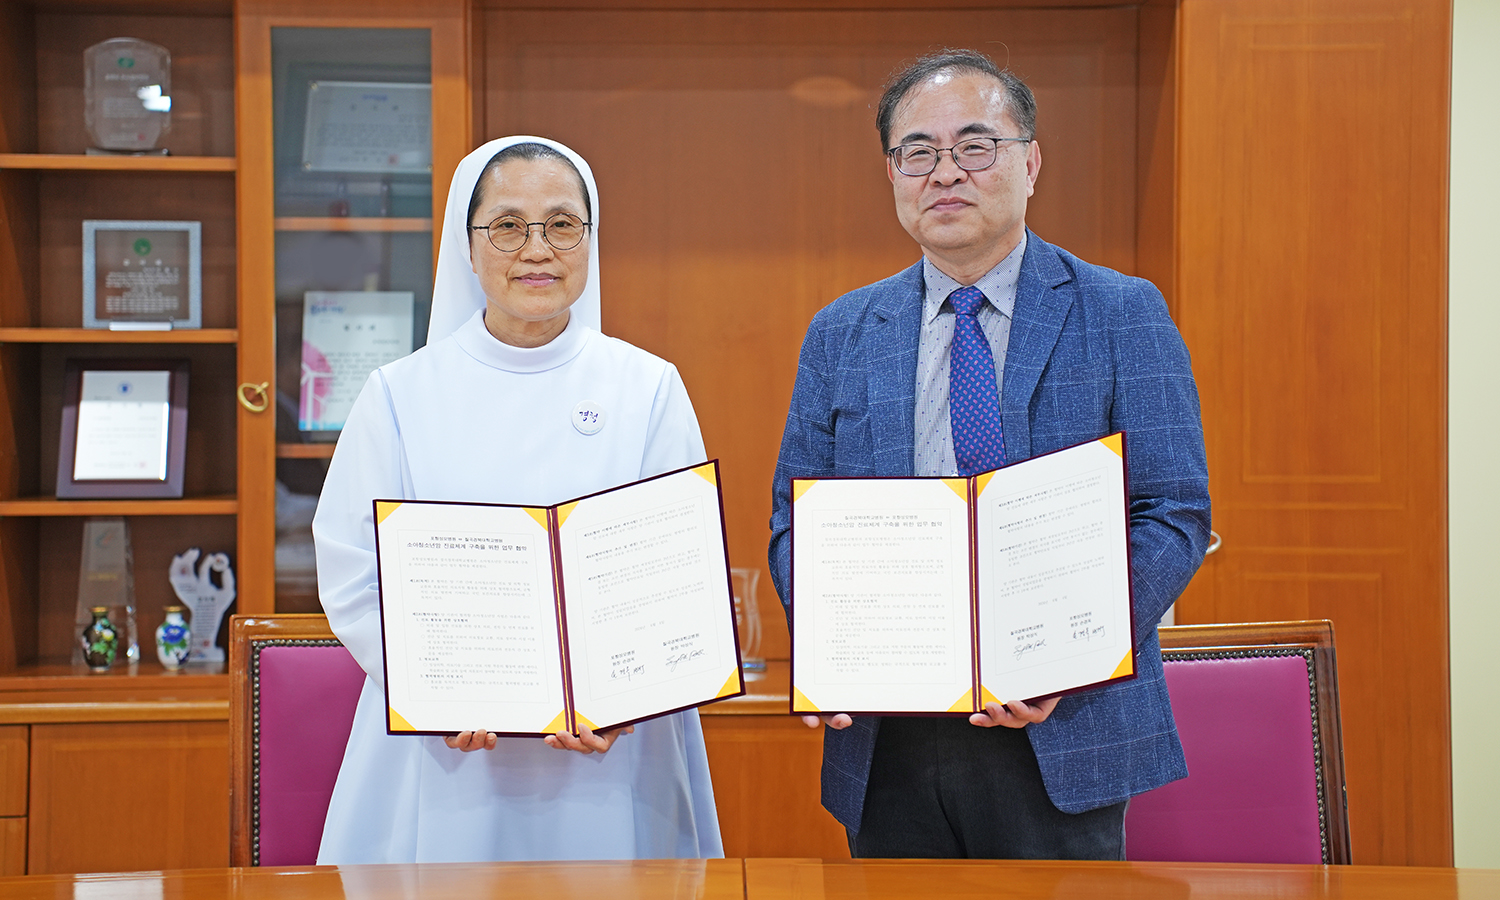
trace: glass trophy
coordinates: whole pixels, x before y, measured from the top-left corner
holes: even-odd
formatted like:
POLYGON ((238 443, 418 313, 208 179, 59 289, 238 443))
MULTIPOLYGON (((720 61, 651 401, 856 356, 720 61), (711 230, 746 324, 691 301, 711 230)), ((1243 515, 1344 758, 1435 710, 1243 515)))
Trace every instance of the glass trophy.
POLYGON ((170 129, 171 114, 170 55, 165 48, 137 38, 111 38, 85 50, 85 124, 96 152, 117 153, 149 153, 155 151, 159 141, 170 129))
MULTIPOLYGON (((128 524, 123 517, 88 518, 84 522, 75 635, 92 621, 91 608, 104 607, 119 636, 119 645, 115 658, 115 665, 133 665, 139 661, 139 651, 133 578, 133 561, 128 524)), ((74 663, 84 663, 82 647, 74 640, 74 663)))
POLYGON ((749 681, 763 676, 767 663, 761 653, 761 623, 757 602, 757 591, 760 572, 759 568, 731 568, 733 599, 740 643, 742 670, 749 681))

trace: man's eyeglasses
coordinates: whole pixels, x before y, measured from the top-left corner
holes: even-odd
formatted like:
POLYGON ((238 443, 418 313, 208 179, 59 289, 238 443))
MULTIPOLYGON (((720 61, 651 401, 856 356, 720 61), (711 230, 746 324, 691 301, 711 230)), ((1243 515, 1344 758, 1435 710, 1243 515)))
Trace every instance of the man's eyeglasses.
POLYGON ((964 140, 949 148, 938 148, 918 143, 903 144, 886 151, 900 174, 915 177, 926 176, 935 170, 942 153, 948 152, 957 166, 966 171, 976 171, 988 168, 995 162, 999 144, 1006 142, 1029 143, 1031 139, 1018 137, 982 137, 964 140))
POLYGON ((486 232, 490 242, 498 251, 513 252, 521 249, 529 239, 531 226, 539 226, 544 240, 556 250, 561 251, 573 249, 581 243, 591 222, 586 222, 571 214, 558 213, 551 216, 544 222, 528 222, 517 216, 501 216, 485 226, 468 225, 468 230, 486 232))

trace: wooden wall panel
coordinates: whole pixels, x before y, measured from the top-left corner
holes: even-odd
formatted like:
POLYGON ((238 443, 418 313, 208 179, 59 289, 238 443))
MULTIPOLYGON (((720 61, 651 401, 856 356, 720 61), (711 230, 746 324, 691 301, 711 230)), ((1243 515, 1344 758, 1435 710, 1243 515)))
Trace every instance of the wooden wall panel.
MULTIPOLYGON (((528 132, 562 140, 588 159, 600 183, 604 329, 676 363, 693 398, 710 456, 722 459, 731 558, 735 565, 765 568, 770 483, 803 333, 814 312, 848 290, 893 274, 919 258, 919 251, 897 223, 872 119, 883 79, 903 60, 943 45, 984 47, 1028 79, 1038 96, 1044 165, 1029 221, 1040 234, 1091 260, 1132 271, 1136 239, 1137 11, 1118 9, 986 10, 939 17, 918 10, 756 11, 486 10, 483 25, 485 102, 476 140, 528 132)), ((760 600, 769 657, 786 658, 787 632, 768 578, 760 600)))
POLYGON ((27 819, 23 818, 0 818, 0 876, 25 875, 26 869, 27 819))
POLYGON ((29 821, 28 873, 35 874, 216 867, 228 865, 228 723, 203 722, 94 723, 32 726, 31 815, 29 821))
POLYGON ((1328 617, 1336 624, 1355 863, 1450 865, 1443 369, 1448 5, 1438 0, 1297 0, 1184 0, 1181 6, 1177 312, 1202 389, 1217 529, 1225 541, 1178 606, 1179 623, 1328 617))
POLYGON ((0 726, 0 817, 26 816, 27 812, 29 754, 29 727, 25 725, 0 726))
POLYGON ((808 728, 797 718, 783 716, 705 715, 702 720, 726 858, 783 857, 849 858, 844 828, 819 804, 823 731, 808 728))

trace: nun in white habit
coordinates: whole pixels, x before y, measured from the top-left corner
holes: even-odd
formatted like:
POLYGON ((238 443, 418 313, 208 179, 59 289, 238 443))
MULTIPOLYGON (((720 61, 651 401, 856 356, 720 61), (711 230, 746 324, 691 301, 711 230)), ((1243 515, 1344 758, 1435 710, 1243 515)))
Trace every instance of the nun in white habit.
POLYGON ((320 594, 330 625, 367 674, 324 828, 320 864, 453 861, 722 857, 723 850, 697 711, 666 716, 609 734, 498 739, 481 731, 450 738, 386 735, 372 503, 374 497, 548 505, 699 462, 706 457, 694 411, 675 367, 643 350, 599 333, 598 195, 591 171, 581 156, 554 141, 524 136, 491 141, 462 160, 452 181, 442 233, 428 342, 424 348, 371 374, 351 412, 331 464, 313 524, 320 594), (494 156, 508 148, 510 158, 491 166, 494 156))

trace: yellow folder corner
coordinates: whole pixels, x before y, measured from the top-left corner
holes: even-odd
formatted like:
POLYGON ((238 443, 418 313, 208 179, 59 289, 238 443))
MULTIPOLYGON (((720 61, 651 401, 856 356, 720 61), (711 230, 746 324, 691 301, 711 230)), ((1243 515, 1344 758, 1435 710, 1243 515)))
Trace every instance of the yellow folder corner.
POLYGON ((948 712, 974 712, 973 690, 966 690, 961 696, 948 710, 948 712))
POLYGON ((794 687, 792 689, 793 711, 815 713, 820 712, 820 709, 814 704, 798 689, 794 687))
POLYGON ((597 727, 594 723, 584 716, 575 713, 576 723, 580 730, 585 727, 589 728, 592 731, 596 731, 597 727))
POLYGON ((565 521, 578 505, 578 501, 564 504, 557 508, 557 523, 559 528, 563 525, 565 521))
POLYGON ((1125 656, 1110 677, 1111 679, 1118 678, 1129 675, 1134 673, 1134 662, 1133 653, 1127 649, 1125 656))
POLYGON ((1123 442, 1121 433, 1118 432, 1102 438, 1097 441, 1111 450, 1117 455, 1123 457, 1123 442))
POLYGON ((414 732, 417 730, 403 717, 392 708, 388 707, 388 717, 389 729, 392 731, 401 731, 414 732))
POLYGON ((735 669, 730 675, 719 692, 715 696, 722 697, 734 695, 740 692, 742 684, 739 670, 735 669))
POLYGON ((545 531, 549 528, 548 517, 548 510, 544 508, 525 508, 525 512, 538 523, 539 526, 545 531))
POLYGON ((564 710, 559 712, 549 724, 543 729, 543 733, 548 734, 555 734, 566 729, 567 725, 566 718, 566 711, 564 710))
POLYGON ((968 480, 964 478, 944 478, 943 481, 960 499, 966 502, 969 500, 968 491, 968 480))
POLYGON ((792 482, 792 497, 794 502, 800 498, 817 483, 817 479, 794 479, 792 482))
POLYGON ((692 470, 711 484, 717 485, 717 467, 711 462, 696 467, 692 470))
POLYGON ((985 488, 992 479, 998 470, 993 470, 981 474, 975 477, 975 497, 981 496, 985 488))
POLYGON ((387 517, 399 507, 402 503, 395 501, 376 501, 375 508, 375 518, 376 524, 383 523, 387 517))

